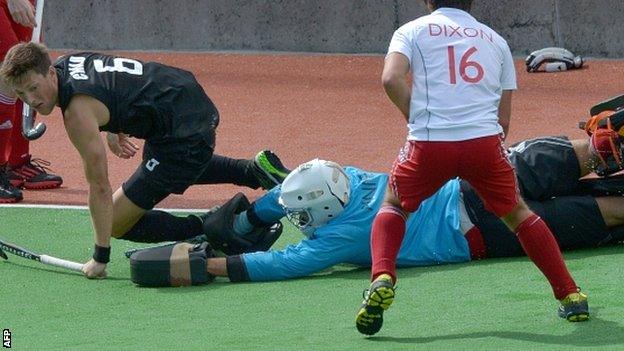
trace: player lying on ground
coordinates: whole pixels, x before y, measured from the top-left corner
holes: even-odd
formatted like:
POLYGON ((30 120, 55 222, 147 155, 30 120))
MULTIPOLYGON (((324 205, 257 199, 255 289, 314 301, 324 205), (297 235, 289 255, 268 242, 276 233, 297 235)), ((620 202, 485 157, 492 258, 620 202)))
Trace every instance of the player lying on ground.
POLYGON ((190 233, 202 234, 202 219, 196 216, 178 217, 162 211, 153 211, 153 207, 172 193, 181 194, 192 184, 232 183, 255 188, 262 186, 268 189, 281 181, 288 171, 283 168, 277 157, 268 151, 259 153, 254 160, 235 160, 213 154, 215 143, 215 131, 219 122, 219 113, 191 72, 157 63, 87 52, 62 56, 52 65, 47 49, 38 43, 17 44, 9 50, 0 70, 1 78, 9 84, 19 98, 43 115, 49 115, 56 106, 60 106, 67 134, 82 158, 86 178, 89 184, 89 207, 94 230, 95 250, 93 257, 84 267, 84 274, 90 278, 106 276, 106 265, 109 260, 111 237, 140 242, 158 242, 184 239, 190 233), (113 194, 109 180, 106 148, 100 136, 100 131, 107 131, 107 141, 110 149, 117 157, 126 158, 134 157, 138 149, 128 136, 144 139, 143 161, 131 177, 113 194))
MULTIPOLYGON (((243 212, 236 202, 245 202, 239 195, 222 207, 225 211, 235 209, 241 213, 223 222, 230 227, 208 234, 211 245, 231 254, 226 257, 207 258, 207 271, 213 275, 229 277, 230 281, 271 281, 306 276, 341 263, 347 263, 367 267, 371 265, 370 232, 373 219, 382 202, 388 176, 351 167, 342 168, 333 162, 314 160, 300 166, 288 176, 281 187, 276 187, 257 200, 243 212), (307 236, 302 241, 277 251, 234 254, 237 250, 231 248, 255 226, 263 226, 278 220, 286 215, 307 236)), ((587 140, 569 140, 565 137, 548 137, 524 141, 509 149, 511 162, 516 168, 521 191, 534 211, 540 215, 552 229, 561 248, 565 250, 596 247, 613 244, 624 240, 624 218, 621 209, 624 204, 624 198, 616 195, 624 193, 624 177, 588 180, 578 180, 592 171, 588 166, 591 157, 587 140)), ((516 236, 493 214, 485 210, 482 202, 468 183, 456 179, 450 181, 421 205, 420 209, 409 217, 406 235, 398 257, 398 264, 403 267, 434 265, 468 261, 476 259, 525 255, 516 236)), ((218 211, 211 218, 228 215, 218 211)))

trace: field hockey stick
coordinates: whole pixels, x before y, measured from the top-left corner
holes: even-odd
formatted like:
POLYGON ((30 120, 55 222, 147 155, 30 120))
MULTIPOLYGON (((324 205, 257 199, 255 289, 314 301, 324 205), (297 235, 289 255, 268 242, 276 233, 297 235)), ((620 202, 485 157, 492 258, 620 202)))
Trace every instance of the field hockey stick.
POLYGON ((6 260, 9 259, 3 251, 3 250, 15 255, 28 259, 40 262, 48 265, 55 266, 79 272, 82 272, 83 264, 54 257, 46 255, 41 255, 7 242, 3 240, 0 240, 0 257, 6 260))
MULTIPOLYGON (((29 140, 36 140, 44 134, 46 130, 46 124, 40 123, 33 127, 35 115, 35 111, 27 104, 23 103, 22 120, 22 133, 25 138, 29 140)), ((35 16, 36 26, 33 30, 31 42, 35 42, 36 43, 40 41, 42 26, 42 18, 44 6, 44 0, 37 0, 36 3, 35 16)))

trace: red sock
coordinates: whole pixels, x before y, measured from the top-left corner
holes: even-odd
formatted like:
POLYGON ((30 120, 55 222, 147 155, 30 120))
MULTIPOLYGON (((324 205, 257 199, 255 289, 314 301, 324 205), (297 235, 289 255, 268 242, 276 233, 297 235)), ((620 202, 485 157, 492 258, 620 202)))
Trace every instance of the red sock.
POLYGON ((371 280, 375 279, 382 274, 389 274, 396 283, 396 259, 402 243, 406 227, 405 223, 406 219, 405 215, 400 209, 390 206, 383 206, 375 217, 372 227, 371 238, 372 264, 372 273, 371 280))
POLYGON ((16 168, 21 166, 29 160, 29 142, 22 134, 22 117, 23 103, 19 99, 15 104, 13 122, 14 127, 11 137, 11 151, 8 157, 8 162, 10 166, 16 168))
POLYGON ((8 160, 11 149, 11 143, 10 143, 12 132, 15 128, 13 121, 13 115, 14 111, 15 99, 7 96, 0 93, 0 165, 6 164, 8 160))
POLYGON ((484 241, 482 234, 479 229, 474 225, 471 229, 466 232, 464 236, 468 243, 469 248, 471 255, 471 260, 479 260, 487 258, 487 248, 484 241))
POLYGON ((543 220, 538 216, 534 214, 522 222, 516 229, 516 234, 523 248, 526 253, 547 278, 551 285, 555 298, 561 300, 571 293, 577 292, 577 286, 570 274, 564 262, 561 252, 555 239, 552 233, 543 220))

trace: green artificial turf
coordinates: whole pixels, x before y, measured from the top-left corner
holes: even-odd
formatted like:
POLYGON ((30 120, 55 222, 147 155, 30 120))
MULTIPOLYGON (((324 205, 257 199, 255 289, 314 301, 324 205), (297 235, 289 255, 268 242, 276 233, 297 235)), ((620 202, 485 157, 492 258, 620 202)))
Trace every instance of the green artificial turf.
MULTIPOLYGON (((233 284, 222 278, 210 285, 182 288, 138 288, 129 280, 129 264, 122 251, 142 245, 114 239, 108 280, 87 280, 78 274, 10 255, 9 261, 0 262, 0 329, 9 328, 12 334, 12 348, 16 350, 161 350, 414 350, 529 350, 624 349, 624 309, 620 292, 624 275, 624 246, 566 253, 567 262, 576 280, 589 295, 592 314, 590 322, 573 324, 556 317, 556 305, 547 282, 527 258, 487 260, 474 263, 401 269, 395 303, 385 315, 384 328, 375 337, 367 338, 357 333, 354 324, 355 314, 361 301, 361 292, 367 285, 369 270, 342 266, 310 278, 280 282, 233 284)), ((61 210, 0 207, 0 237, 37 252, 77 261, 86 261, 91 254, 93 242, 89 216, 85 210, 61 210)), ((300 240, 301 236, 289 226, 277 246, 300 240)))

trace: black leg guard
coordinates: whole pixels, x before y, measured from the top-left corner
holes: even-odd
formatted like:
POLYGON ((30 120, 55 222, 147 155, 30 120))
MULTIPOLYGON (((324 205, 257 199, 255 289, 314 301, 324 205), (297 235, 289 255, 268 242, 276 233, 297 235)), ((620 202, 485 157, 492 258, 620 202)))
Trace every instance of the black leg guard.
POLYGON ((260 227, 255 227, 251 232, 241 236, 234 232, 233 226, 235 215, 249 209, 250 205, 248 200, 244 194, 239 193, 217 210, 203 217, 203 232, 214 249, 219 250, 228 255, 234 255, 244 253, 268 250, 281 234, 283 229, 281 222, 266 224, 260 227))
POLYGON ((130 256, 131 276, 131 280, 138 285, 153 287, 199 285, 211 282, 215 277, 206 271, 206 262, 208 258, 213 257, 214 254, 208 243, 196 244, 185 243, 183 242, 138 251, 130 256))
POLYGON ((202 234, 202 224, 200 219, 196 216, 190 215, 186 217, 179 217, 163 211, 155 210, 150 210, 126 233, 120 239, 136 242, 151 243, 156 243, 166 241, 180 241, 197 236, 202 234))

